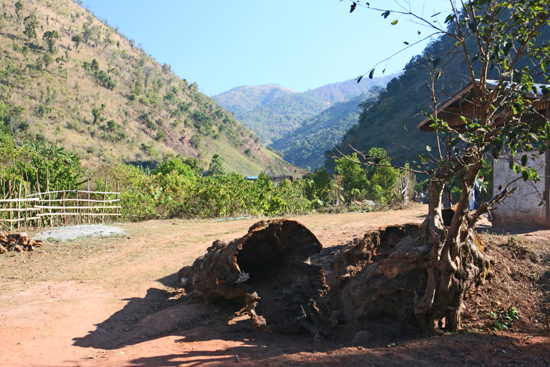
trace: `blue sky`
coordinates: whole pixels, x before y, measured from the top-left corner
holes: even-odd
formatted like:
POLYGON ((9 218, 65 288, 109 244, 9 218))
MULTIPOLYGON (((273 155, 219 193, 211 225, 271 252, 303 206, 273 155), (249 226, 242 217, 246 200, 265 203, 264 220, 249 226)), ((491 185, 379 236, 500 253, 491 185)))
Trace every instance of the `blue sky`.
MULTIPOLYGON (((359 7, 353 13, 349 13, 351 2, 335 0, 277 0, 273 1, 229 0, 194 1, 188 0, 83 0, 83 6, 87 8, 131 39, 159 62, 170 64, 177 76, 198 84, 201 91, 208 95, 216 95, 237 86, 275 84, 301 92, 331 83, 352 79, 368 72, 374 65, 403 48, 405 41, 412 43, 430 34, 429 29, 394 14, 383 20, 379 13, 359 7), (394 27, 390 23, 396 18, 398 22, 394 27)), ((410 0, 410 6, 415 12, 429 16, 438 12, 448 13, 450 6, 446 0, 410 0)), ((400 70, 413 56, 421 52, 425 43, 404 52, 377 67, 377 72, 385 68, 387 74, 400 70)), ((399 4, 407 6, 408 1, 369 0, 371 6, 399 8, 399 4)))

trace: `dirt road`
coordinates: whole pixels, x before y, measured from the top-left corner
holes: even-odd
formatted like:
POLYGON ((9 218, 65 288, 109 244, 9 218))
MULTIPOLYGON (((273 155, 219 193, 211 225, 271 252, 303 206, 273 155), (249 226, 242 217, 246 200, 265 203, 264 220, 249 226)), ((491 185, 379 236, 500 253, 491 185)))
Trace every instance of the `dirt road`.
MULTIPOLYGON (((443 365, 460 362, 464 365, 492 365, 479 359, 473 347, 463 343, 486 343, 493 348, 501 348, 500 343, 516 341, 511 337, 501 338, 488 332, 430 338, 393 344, 393 340, 381 341, 378 347, 369 349, 350 345, 336 345, 329 340, 316 346, 308 336, 292 336, 270 335, 254 329, 247 317, 233 317, 234 306, 217 304, 205 305, 200 302, 184 303, 179 299, 175 274, 183 265, 191 264, 195 258, 203 254, 215 239, 231 240, 242 236, 258 219, 217 221, 153 221, 116 225, 127 232, 123 235, 106 238, 86 238, 64 243, 48 243, 34 252, 0 255, 0 366, 158 366, 239 365, 296 366, 443 365), (443 344, 445 353, 435 353, 443 344)), ((405 211, 306 216, 295 218, 311 230, 324 246, 338 245, 363 235, 365 231, 384 225, 422 221, 427 208, 419 206, 405 211)), ((535 350, 540 361, 550 361, 547 341, 540 330, 526 339, 524 353, 535 350)))

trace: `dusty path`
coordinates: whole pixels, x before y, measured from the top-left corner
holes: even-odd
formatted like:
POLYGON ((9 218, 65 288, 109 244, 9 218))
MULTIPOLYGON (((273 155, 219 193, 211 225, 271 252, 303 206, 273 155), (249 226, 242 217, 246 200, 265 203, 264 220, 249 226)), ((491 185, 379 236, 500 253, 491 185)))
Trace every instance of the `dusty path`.
MULTIPOLYGON (((127 231, 123 236, 104 238, 87 238, 64 243, 49 243, 35 252, 0 256, 0 366, 139 366, 258 365, 281 366, 358 365, 444 365, 448 362, 482 365, 465 357, 438 357, 428 351, 440 348, 441 339, 414 341, 391 348, 391 341, 381 341, 380 348, 365 349, 360 347, 338 346, 328 343, 316 347, 308 337, 269 335, 254 329, 246 318, 232 318, 231 307, 179 302, 175 288, 175 273, 184 265, 192 263, 216 239, 234 239, 242 236, 259 219, 220 221, 222 222, 170 220, 117 225, 127 231)), ((363 213, 328 215, 314 215, 295 218, 311 230, 325 246, 339 245, 382 225, 421 221, 427 209, 419 206, 411 210, 380 213, 363 213)), ((492 334, 470 334, 462 337, 473 342, 501 343, 501 339, 492 340, 492 334)), ((531 336, 528 342, 540 346, 539 337, 531 336)), ((454 339, 443 343, 458 343, 454 339)))

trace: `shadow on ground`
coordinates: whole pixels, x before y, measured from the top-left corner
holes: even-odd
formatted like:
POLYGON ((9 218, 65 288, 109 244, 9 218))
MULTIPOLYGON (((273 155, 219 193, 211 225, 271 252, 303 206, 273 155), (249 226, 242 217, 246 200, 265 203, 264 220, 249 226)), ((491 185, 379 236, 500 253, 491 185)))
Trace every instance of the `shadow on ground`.
POLYGON ((550 352, 548 344, 539 340, 511 338, 507 336, 487 333, 467 333, 441 336, 414 340, 398 341, 389 345, 380 345, 367 348, 323 342, 315 348, 309 348, 298 341, 290 345, 279 338, 271 342, 247 340, 243 345, 216 350, 202 349, 200 344, 191 347, 182 345, 181 352, 149 357, 141 357, 128 361, 132 366, 145 367, 154 367, 199 366, 203 365, 216 366, 226 366, 236 364, 247 366, 261 365, 266 367, 285 366, 300 366, 304 367, 323 366, 445 366, 525 366, 550 365, 550 352))
MULTIPOLYGON (((172 290, 177 284, 176 273, 157 280, 168 289, 149 288, 144 298, 135 297, 123 300, 128 302, 123 308, 112 315, 106 320, 96 325, 96 329, 83 337, 74 339, 74 345, 82 347, 91 347, 105 349, 115 349, 154 338, 182 326, 186 322, 177 315, 184 309, 198 308, 191 302, 183 302, 178 298, 178 293, 172 290)), ((192 313, 186 313, 192 318, 192 313)))

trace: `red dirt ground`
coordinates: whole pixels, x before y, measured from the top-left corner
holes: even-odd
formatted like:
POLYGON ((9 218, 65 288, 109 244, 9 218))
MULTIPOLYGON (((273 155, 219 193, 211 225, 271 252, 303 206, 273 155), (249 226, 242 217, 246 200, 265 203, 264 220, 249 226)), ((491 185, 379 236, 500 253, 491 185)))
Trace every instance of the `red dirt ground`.
MULTIPOLYGON (((486 221, 479 226, 492 264, 491 273, 484 286, 469 295, 463 313, 463 327, 460 333, 433 336, 411 340, 369 340, 365 338, 341 344, 325 339, 317 346, 308 335, 292 336, 268 334, 255 329, 247 317, 234 317, 235 305, 205 304, 199 301, 184 302, 177 291, 175 273, 184 265, 191 264, 216 239, 240 238, 257 219, 229 221, 154 221, 116 225, 127 230, 127 235, 108 238, 88 238, 65 243, 49 243, 32 253, 0 255, 0 366, 231 366, 550 366, 550 350, 546 306, 550 304, 550 230, 503 229, 492 233, 486 221), (516 306, 520 316, 509 331, 495 331, 491 311, 497 314, 516 306)), ((324 246, 340 245, 383 225, 422 221, 427 208, 418 206, 404 211, 305 216, 296 218, 314 233, 324 246)))

